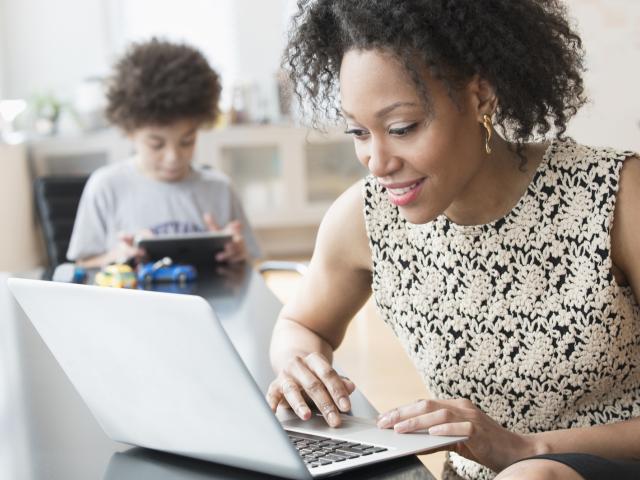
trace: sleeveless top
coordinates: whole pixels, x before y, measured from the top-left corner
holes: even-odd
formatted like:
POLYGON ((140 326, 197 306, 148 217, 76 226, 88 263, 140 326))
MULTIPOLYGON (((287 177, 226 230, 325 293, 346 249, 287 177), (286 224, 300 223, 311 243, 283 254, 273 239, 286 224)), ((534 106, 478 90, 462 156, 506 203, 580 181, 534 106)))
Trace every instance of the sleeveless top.
MULTIPOLYGON (((617 285, 612 274, 610 234, 622 163, 632 153, 590 148, 568 141, 552 141, 525 194, 505 217, 485 225, 459 226, 443 215, 426 224, 411 224, 403 219, 382 188, 371 175, 365 182, 365 220, 373 262, 372 288, 377 308, 409 354, 431 393, 439 399, 466 398, 509 430, 523 434, 609 423, 640 416, 640 308, 630 288, 617 285)), ((451 452, 445 467, 465 479, 493 479, 496 472, 451 452)))

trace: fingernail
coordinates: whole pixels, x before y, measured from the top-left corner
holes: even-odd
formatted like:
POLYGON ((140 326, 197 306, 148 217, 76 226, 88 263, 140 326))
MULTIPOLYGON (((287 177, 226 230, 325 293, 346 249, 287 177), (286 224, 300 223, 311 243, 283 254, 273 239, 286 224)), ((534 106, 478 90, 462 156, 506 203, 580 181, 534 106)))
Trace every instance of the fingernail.
POLYGON ((406 430, 406 424, 402 423, 399 423, 394 426, 394 431, 398 433, 404 433, 406 430))
POLYGON ((350 408, 350 404, 347 398, 346 397, 342 397, 338 400, 338 404, 341 410, 344 411, 348 411, 350 408))
POLYGON ((310 412, 309 408, 305 407, 299 407, 297 411, 299 416, 304 420, 306 420, 309 416, 311 412, 310 412))
POLYGON ((338 426, 339 420, 339 419, 338 415, 334 412, 330 412, 328 415, 328 421, 330 426, 334 427, 338 426))
POLYGON ((380 428, 382 428, 386 427, 389 421, 389 417, 387 415, 383 415, 378 419, 377 426, 380 428))

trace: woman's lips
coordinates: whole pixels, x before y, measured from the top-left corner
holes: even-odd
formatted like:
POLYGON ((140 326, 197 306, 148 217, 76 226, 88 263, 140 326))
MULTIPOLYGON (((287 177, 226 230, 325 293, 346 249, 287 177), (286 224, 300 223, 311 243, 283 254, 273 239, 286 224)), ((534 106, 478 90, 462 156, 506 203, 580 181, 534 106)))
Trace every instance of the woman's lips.
POLYGON ((420 193, 426 178, 422 178, 418 180, 410 183, 382 185, 386 188, 390 201, 397 206, 405 206, 416 200, 420 193))

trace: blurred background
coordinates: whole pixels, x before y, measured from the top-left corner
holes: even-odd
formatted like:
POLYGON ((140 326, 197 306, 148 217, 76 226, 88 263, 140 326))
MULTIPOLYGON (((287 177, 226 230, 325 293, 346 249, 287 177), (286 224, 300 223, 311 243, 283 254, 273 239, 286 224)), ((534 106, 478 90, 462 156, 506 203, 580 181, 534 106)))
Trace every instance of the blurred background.
MULTIPOLYGON (((35 177, 45 175, 86 175, 105 163, 121 161, 131 153, 129 143, 118 131, 107 126, 102 112, 105 103, 102 83, 112 64, 129 42, 156 36, 187 42, 201 49, 223 78, 222 117, 218 125, 200 135, 195 161, 219 168, 232 178, 267 256, 300 258, 310 255, 317 227, 330 201, 364 173, 356 161, 350 140, 337 129, 320 134, 299 126, 279 66, 288 21, 295 8, 294 0, 56 0, 0 0, 0 232, 0 271, 24 271, 47 262, 34 208, 32 186, 35 177)), ((640 96, 636 90, 640 75, 640 3, 636 0, 565 0, 583 38, 588 55, 587 88, 592 101, 572 122, 569 132, 578 142, 640 150, 640 96)))

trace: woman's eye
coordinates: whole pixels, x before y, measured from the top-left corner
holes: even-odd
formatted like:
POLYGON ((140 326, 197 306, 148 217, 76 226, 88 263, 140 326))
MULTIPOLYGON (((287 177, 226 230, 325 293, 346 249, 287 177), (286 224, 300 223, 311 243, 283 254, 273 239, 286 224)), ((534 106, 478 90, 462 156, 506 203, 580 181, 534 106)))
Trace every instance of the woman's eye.
POLYGON ((417 123, 414 123, 403 127, 391 128, 389 130, 389 134, 396 136, 404 136, 411 132, 417 125, 417 123))
POLYGON ((181 142, 181 146, 186 148, 191 147, 195 144, 195 140, 187 140, 189 141, 185 141, 181 142))
POLYGON ((147 146, 153 150, 160 150, 165 146, 162 144, 150 144, 147 146))
POLYGON ((357 128, 353 128, 345 130, 345 134, 351 135, 358 139, 363 138, 369 133, 366 130, 357 128))

